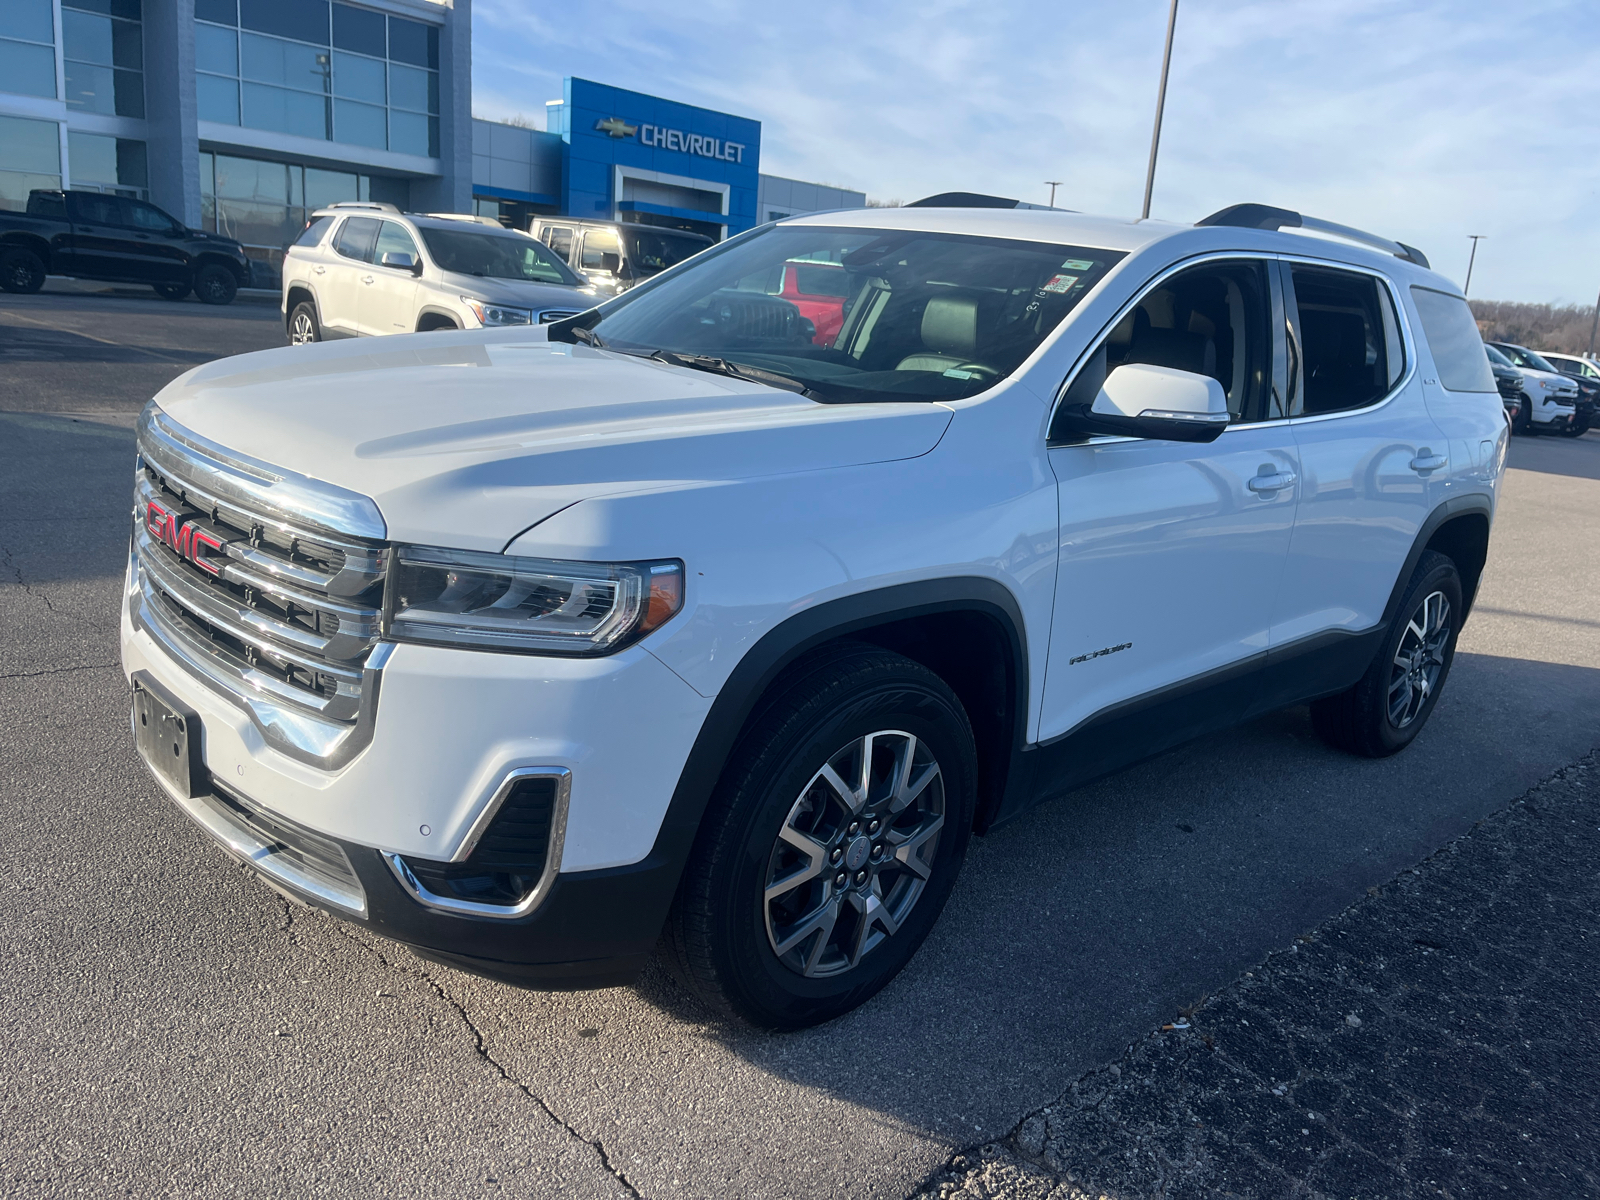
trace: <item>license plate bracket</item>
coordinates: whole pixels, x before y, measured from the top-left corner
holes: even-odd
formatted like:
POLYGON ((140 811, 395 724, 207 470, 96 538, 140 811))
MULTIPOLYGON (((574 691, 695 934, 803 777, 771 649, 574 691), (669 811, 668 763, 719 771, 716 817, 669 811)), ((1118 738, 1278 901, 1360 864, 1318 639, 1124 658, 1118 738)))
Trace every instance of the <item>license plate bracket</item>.
POLYGON ((201 756, 201 726, 198 714, 182 704, 144 672, 136 672, 133 678, 133 704, 132 721, 137 749, 149 767, 185 800, 208 792, 206 772, 201 756))

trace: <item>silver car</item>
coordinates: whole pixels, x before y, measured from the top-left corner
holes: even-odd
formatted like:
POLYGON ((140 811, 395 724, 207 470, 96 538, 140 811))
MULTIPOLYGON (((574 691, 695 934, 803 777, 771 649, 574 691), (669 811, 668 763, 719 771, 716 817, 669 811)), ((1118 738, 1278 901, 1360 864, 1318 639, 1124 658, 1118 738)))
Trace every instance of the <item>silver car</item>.
POLYGON ((525 233, 505 229, 490 218, 448 214, 409 214, 382 203, 340 203, 316 211, 303 233, 287 251, 283 267, 282 310, 289 342, 297 345, 335 338, 546 323, 583 311, 598 302, 595 290, 546 246, 525 233))

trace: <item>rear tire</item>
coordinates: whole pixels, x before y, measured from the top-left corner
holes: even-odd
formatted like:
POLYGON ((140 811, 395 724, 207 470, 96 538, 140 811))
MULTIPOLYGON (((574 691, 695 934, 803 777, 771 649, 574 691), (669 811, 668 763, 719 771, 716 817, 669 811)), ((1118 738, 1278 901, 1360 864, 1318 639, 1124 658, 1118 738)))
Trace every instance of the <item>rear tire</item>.
POLYGON ((223 266, 213 264, 202 267, 196 276, 194 283, 195 294, 204 303, 215 305, 226 305, 232 302, 236 296, 238 285, 235 277, 232 272, 223 266))
POLYGON ((1587 432, 1590 427, 1590 421, 1573 416, 1561 431, 1561 437, 1576 438, 1587 432))
POLYGON ((317 317, 315 305, 308 301, 302 301, 292 310, 289 321, 288 336, 290 345, 300 345, 311 344, 321 341, 320 325, 317 317))
POLYGON ((1387 757, 1403 749, 1415 739, 1433 711, 1448 676, 1463 615, 1462 587, 1454 561, 1443 555, 1427 550, 1421 557, 1371 666, 1359 682, 1343 693, 1314 702, 1310 708, 1315 731, 1331 746, 1365 758, 1387 757))
POLYGON ((153 284, 153 289, 161 298, 171 301, 181 301, 190 293, 192 285, 187 282, 183 283, 153 284))
POLYGON ((19 247, 0 253, 0 290, 14 294, 30 294, 38 292, 42 288, 46 275, 45 263, 33 251, 19 247))
POLYGON ((912 957, 940 915, 964 859, 975 808, 977 763, 971 726, 959 701, 944 681, 920 664, 873 646, 844 642, 790 673, 768 700, 735 749, 708 807, 665 929, 664 956, 672 973, 715 1012, 766 1028, 798 1028, 829 1020, 858 1006, 886 985, 912 957))

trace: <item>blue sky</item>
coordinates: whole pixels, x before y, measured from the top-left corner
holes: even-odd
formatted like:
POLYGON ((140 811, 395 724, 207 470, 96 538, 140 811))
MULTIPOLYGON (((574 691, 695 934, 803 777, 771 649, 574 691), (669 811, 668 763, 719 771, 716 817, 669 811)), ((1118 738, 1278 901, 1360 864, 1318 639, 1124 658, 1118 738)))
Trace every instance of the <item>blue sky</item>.
MULTIPOLYGON (((1281 205, 1415 244, 1457 283, 1465 277, 1469 234, 1485 234, 1471 283, 1473 297, 1589 304, 1600 289, 1600 4, 1529 1, 1408 3, 1397 0, 1182 0, 1152 216, 1189 222, 1229 203, 1250 200, 1281 205)), ((1167 7, 1166 0, 1102 3, 918 0, 769 2, 630 0, 553 5, 517 0, 474 0, 474 102, 477 115, 499 120, 521 112, 542 127, 544 101, 560 96, 563 76, 577 75, 761 120, 763 171, 908 200, 942 190, 975 190, 1046 201, 1045 179, 1064 180, 1056 203, 1085 211, 1135 215, 1140 204, 1167 7)))

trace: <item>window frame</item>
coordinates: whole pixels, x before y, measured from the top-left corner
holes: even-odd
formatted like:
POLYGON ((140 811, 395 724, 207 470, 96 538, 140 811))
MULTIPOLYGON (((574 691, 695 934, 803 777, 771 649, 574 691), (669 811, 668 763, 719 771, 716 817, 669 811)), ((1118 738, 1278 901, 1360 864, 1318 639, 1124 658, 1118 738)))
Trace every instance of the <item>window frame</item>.
MULTIPOLYGON (((1269 289, 1266 297, 1268 332, 1272 344, 1269 350, 1269 381, 1267 389, 1269 406, 1274 390, 1280 387, 1279 370, 1283 354, 1282 298, 1277 276, 1276 253, 1231 249, 1198 254, 1168 264, 1139 287, 1089 341, 1084 351, 1073 363, 1056 391, 1045 426, 1044 438, 1047 448, 1067 448, 1146 440, 1129 435, 1097 434, 1082 440, 1065 441, 1051 439, 1048 431, 1054 427, 1058 413, 1079 373, 1087 366, 1094 353, 1126 317, 1151 293, 1178 274, 1212 264, 1247 262, 1260 263, 1269 289)), ((1251 428, 1288 418, 1265 416, 1258 420, 1230 422, 1219 437, 1235 429, 1251 428)))
MULTIPOLYGON (((1283 298, 1284 330, 1291 331, 1297 345, 1303 345, 1291 274, 1292 265, 1298 264, 1324 270, 1338 271, 1372 277, 1387 291, 1391 312, 1397 324, 1401 351, 1404 359, 1402 371, 1387 391, 1369 404, 1325 413, 1288 415, 1272 419, 1301 424, 1340 419, 1371 413, 1389 404, 1408 387, 1416 373, 1418 358, 1408 313, 1399 293, 1399 285, 1386 274, 1376 268, 1304 255, 1274 254, 1283 298)), ((1298 379, 1294 398, 1303 400, 1303 379, 1298 379)), ((1303 368, 1303 355, 1296 367, 1303 368)))

